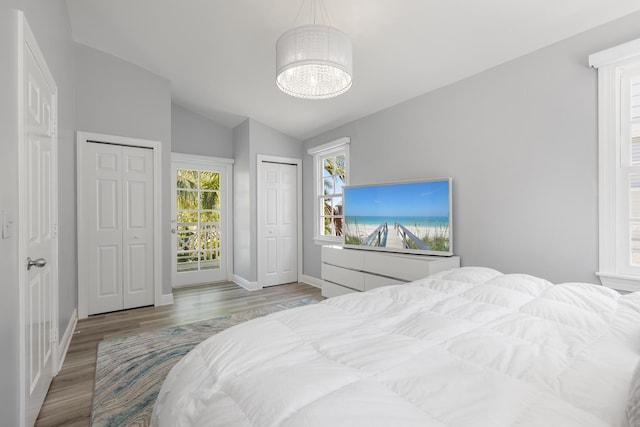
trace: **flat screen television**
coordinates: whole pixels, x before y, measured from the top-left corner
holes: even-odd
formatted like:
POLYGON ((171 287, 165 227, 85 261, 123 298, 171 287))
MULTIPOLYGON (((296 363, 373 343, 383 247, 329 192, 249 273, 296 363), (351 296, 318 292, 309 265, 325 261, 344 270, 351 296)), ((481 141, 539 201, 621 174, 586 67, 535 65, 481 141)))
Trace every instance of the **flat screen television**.
POLYGON ((433 255, 452 256, 452 178, 440 178, 420 181, 371 185, 347 186, 343 189, 344 224, 343 229, 344 247, 352 248, 433 255))

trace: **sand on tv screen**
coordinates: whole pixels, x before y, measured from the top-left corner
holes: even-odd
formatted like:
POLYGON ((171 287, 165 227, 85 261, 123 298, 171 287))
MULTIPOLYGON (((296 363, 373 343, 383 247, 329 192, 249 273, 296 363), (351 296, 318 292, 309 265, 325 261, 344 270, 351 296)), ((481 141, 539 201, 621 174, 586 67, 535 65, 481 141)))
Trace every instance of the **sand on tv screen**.
POLYGON ((350 186, 343 188, 344 219, 343 234, 346 247, 414 253, 420 253, 438 255, 452 255, 451 210, 451 177, 442 179, 374 185, 350 186))

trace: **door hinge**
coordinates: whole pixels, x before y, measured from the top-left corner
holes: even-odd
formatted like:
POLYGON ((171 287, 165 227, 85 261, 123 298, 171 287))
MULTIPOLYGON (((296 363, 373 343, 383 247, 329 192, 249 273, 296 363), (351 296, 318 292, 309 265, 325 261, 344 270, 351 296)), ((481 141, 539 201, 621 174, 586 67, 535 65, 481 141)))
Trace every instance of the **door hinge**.
POLYGON ((52 237, 55 238, 57 237, 58 230, 57 223, 53 223, 52 226, 52 237))
POLYGON ((49 134, 52 135, 56 135, 58 126, 57 125, 57 120, 51 120, 49 121, 50 125, 49 134))
POLYGON ((51 342, 56 343, 58 342, 58 332, 57 328, 54 328, 53 332, 52 330, 52 335, 51 342))

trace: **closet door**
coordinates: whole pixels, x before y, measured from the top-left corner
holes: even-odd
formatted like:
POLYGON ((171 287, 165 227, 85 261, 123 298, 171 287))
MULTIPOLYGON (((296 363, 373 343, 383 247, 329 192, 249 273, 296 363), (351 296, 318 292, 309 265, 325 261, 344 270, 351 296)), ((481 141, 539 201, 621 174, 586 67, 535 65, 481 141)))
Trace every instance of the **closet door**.
POLYGON ((154 291, 153 286, 153 262, 154 246, 153 223, 153 150, 134 147, 122 147, 123 171, 123 231, 122 235, 123 247, 123 308, 125 309, 153 304, 154 291))
POLYGON ((88 314, 93 314, 123 309, 122 283, 122 146, 93 143, 87 143, 85 151, 85 213, 84 217, 86 221, 84 229, 86 237, 88 282, 87 282, 89 299, 88 314))
POLYGON ((260 219, 262 234, 260 238, 260 282, 262 286, 270 286, 298 281, 297 257, 297 165, 274 163, 264 161, 260 163, 261 174, 260 178, 262 215, 260 219))
POLYGON ((148 149, 97 143, 87 143, 84 152, 84 215, 83 234, 86 238, 85 242, 87 266, 88 315, 153 304, 153 187, 152 150, 148 149))

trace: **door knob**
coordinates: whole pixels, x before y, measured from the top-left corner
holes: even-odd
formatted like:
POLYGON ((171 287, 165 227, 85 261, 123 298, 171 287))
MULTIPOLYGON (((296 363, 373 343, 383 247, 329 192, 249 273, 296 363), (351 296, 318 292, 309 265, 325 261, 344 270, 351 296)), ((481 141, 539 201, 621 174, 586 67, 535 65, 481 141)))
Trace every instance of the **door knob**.
POLYGON ((44 267, 47 263, 47 261, 43 258, 39 258, 35 260, 32 260, 29 256, 27 259, 27 269, 30 270, 32 266, 33 267, 44 267))

